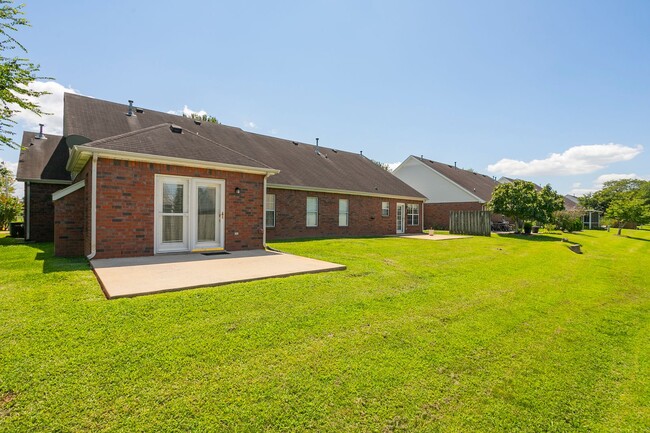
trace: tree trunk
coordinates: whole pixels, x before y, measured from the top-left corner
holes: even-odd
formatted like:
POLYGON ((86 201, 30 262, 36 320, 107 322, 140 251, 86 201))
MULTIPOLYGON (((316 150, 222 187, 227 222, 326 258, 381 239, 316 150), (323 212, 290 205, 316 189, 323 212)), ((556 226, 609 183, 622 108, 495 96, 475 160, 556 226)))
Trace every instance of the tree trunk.
POLYGON ((626 222, 619 222, 618 231, 617 235, 620 236, 622 232, 622 229, 625 223, 626 222))

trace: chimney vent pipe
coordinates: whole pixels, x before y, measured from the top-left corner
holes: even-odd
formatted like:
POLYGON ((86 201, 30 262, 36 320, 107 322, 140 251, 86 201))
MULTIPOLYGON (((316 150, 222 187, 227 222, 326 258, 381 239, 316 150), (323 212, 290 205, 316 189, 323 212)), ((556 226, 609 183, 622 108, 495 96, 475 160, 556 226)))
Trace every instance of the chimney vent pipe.
POLYGON ((37 139, 46 139, 46 137, 43 132, 44 126, 44 124, 40 123, 42 124, 39 124, 40 129, 39 133, 34 137, 37 139))

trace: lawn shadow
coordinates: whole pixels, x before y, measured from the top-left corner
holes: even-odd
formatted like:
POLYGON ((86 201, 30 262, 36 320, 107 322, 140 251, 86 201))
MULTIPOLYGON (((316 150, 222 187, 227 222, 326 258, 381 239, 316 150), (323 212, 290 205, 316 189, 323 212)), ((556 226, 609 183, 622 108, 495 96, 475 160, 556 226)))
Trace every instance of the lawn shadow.
POLYGON ((73 271, 86 270, 91 269, 87 260, 84 256, 71 258, 61 257, 55 257, 53 253, 53 243, 32 244, 39 250, 36 254, 34 260, 37 261, 42 261, 42 267, 43 273, 62 272, 69 272, 73 271))
POLYGON ((5 246, 20 245, 25 244, 24 238, 14 238, 7 235, 8 236, 2 236, 3 233, 0 233, 0 246, 5 246))
POLYGON ((576 232, 571 232, 566 234, 578 235, 579 236, 590 237, 594 238, 595 236, 591 234, 589 234, 584 231, 574 231, 576 232))
POLYGON ((529 234, 531 235, 510 233, 508 234, 499 234, 496 236, 513 239, 522 240, 533 242, 560 242, 562 239, 544 234, 529 234))
POLYGON ((627 237, 629 239, 637 240, 641 241, 650 242, 650 239, 642 238, 631 236, 627 235, 629 236, 624 236, 627 237))

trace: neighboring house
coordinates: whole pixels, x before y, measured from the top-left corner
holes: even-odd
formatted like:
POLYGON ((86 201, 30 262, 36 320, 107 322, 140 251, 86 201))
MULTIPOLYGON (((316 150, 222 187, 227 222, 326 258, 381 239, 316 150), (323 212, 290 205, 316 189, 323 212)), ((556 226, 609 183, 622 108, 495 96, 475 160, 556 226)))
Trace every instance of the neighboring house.
POLYGON ((574 196, 570 195, 565 195, 564 198, 565 209, 569 211, 579 209, 584 210, 584 213, 582 217, 583 224, 583 228, 588 229, 599 229, 601 226, 601 217, 604 212, 591 209, 583 209, 579 202, 578 198, 574 196))
MULTIPOLYGON (((19 169, 30 166, 33 173, 48 165, 55 165, 59 173, 69 173, 67 184, 60 183, 52 196, 54 206, 53 223, 55 254, 63 256, 85 255, 100 258, 138 256, 174 252, 256 249, 264 247, 267 238, 276 239, 301 237, 368 236, 422 231, 422 195, 362 155, 246 132, 241 129, 179 116, 71 94, 64 94, 64 136, 58 139, 70 157, 48 161, 32 158, 36 153, 27 148, 21 152, 19 169)), ((21 177, 33 186, 37 178, 21 177)), ((36 218, 32 211, 27 218, 36 218)))
MULTIPOLYGON (((484 210, 486 204, 491 198, 493 190, 499 183, 492 177, 471 171, 458 168, 454 166, 411 155, 394 170, 393 174, 406 183, 426 196, 426 201, 424 207, 424 228, 449 229, 449 211, 473 211, 484 210)), ((503 215, 493 215, 494 222, 503 220, 503 215)))

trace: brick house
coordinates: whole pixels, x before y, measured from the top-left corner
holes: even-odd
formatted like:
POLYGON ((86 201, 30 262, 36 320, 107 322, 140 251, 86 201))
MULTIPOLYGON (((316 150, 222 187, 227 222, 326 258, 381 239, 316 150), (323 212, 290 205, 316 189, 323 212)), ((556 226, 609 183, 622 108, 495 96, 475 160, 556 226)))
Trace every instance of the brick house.
MULTIPOLYGON (((490 201, 494 189, 499 183, 492 177, 471 171, 458 168, 454 166, 411 155, 394 170, 394 175, 415 189, 423 193, 427 198, 424 205, 424 228, 449 229, 449 211, 476 211, 485 210, 486 203, 490 201)), ((501 215, 493 215, 492 219, 495 223, 505 218, 501 215)))
POLYGON ((52 194, 72 183, 70 173, 65 170, 65 166, 68 156, 68 148, 63 137, 49 134, 25 132, 23 136, 16 179, 25 183, 25 239, 40 242, 53 242, 54 212, 52 194))
POLYGON ((50 160, 32 158, 36 153, 27 147, 20 153, 19 172, 23 166, 37 172, 45 165, 53 165, 68 177, 49 190, 48 208, 36 215, 33 211, 26 216, 33 221, 40 217, 52 222, 49 237, 55 241, 55 255, 66 256, 86 255, 90 258, 129 257, 178 252, 255 249, 264 248, 267 239, 315 237, 367 236, 421 232, 424 196, 362 155, 248 132, 232 127, 106 101, 65 93, 63 137, 58 137, 66 157, 50 160))

